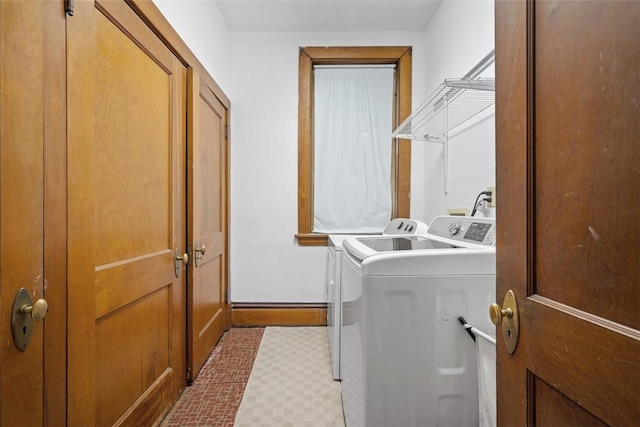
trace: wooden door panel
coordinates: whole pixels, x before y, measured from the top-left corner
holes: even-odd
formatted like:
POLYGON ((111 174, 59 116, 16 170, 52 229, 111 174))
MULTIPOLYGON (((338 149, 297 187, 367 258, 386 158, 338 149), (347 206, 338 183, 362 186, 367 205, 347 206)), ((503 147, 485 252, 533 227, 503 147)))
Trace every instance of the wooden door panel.
POLYGON ((224 330, 224 297, 223 292, 221 256, 215 259, 207 261, 198 268, 198 285, 194 287, 193 314, 194 352, 193 366, 197 366, 196 374, 204 363, 213 348, 220 338, 224 330))
POLYGON ((640 202, 640 190, 622 191, 628 183, 640 184, 640 146, 636 137, 640 134, 639 110, 633 103, 640 86, 639 12, 637 2, 615 2, 605 7, 598 2, 583 1, 558 4, 554 2, 537 2, 533 12, 535 17, 535 135, 536 293, 615 322, 638 329, 640 320, 636 313, 640 292, 637 282, 640 272, 637 252, 629 249, 629 244, 640 239, 640 223, 637 219, 640 202), (611 212, 630 212, 617 219, 611 212), (557 286, 568 281, 576 286, 557 286))
POLYGON ((97 422, 101 425, 113 425, 151 387, 164 387, 154 381, 172 365, 169 356, 171 349, 169 315, 171 308, 168 296, 175 280, 173 261, 172 216, 171 155, 174 142, 171 133, 171 78, 172 57, 153 58, 104 14, 95 13, 96 42, 96 106, 95 125, 96 131, 95 164, 96 284, 97 422))
POLYGON ((224 128, 224 110, 219 102, 214 99, 208 99, 201 96, 199 104, 200 113, 199 115, 200 135, 203 139, 199 145, 200 153, 200 174, 198 184, 200 202, 198 203, 200 210, 198 217, 200 234, 204 238, 222 230, 221 214, 222 202, 221 198, 222 192, 221 184, 223 184, 222 175, 223 171, 220 167, 223 155, 221 133, 224 128))
POLYGON ((550 427, 565 426, 598 427, 603 427, 607 425, 581 407, 573 400, 569 399, 555 389, 550 385, 538 378, 534 377, 531 381, 533 385, 535 395, 534 399, 537 403, 535 409, 534 419, 537 426, 546 426, 550 427))
POLYGON ((73 369, 93 371, 93 381, 83 384, 71 382, 70 394, 88 406, 93 402, 93 413, 78 412, 78 424, 151 424, 157 421, 175 398, 184 383, 184 287, 186 279, 181 267, 177 279, 174 267, 175 251, 185 252, 185 163, 186 69, 125 1, 79 2, 74 18, 84 21, 84 29, 74 22, 69 37, 72 52, 82 52, 86 60, 71 62, 70 73, 90 74, 87 85, 92 90, 71 95, 70 104, 86 132, 83 139, 70 135, 70 175, 89 184, 75 188, 70 201, 70 240, 79 241, 84 236, 88 244, 70 247, 70 259, 81 257, 80 251, 89 252, 91 269, 73 265, 70 273, 75 291, 85 279, 91 281, 92 313, 91 320, 76 317, 80 331, 90 337, 90 356, 73 369), (91 167, 87 167, 82 160, 91 157, 91 167), (84 217, 88 212, 92 220, 87 224, 84 217))
MULTIPOLYGON (((96 322, 96 348, 98 372, 97 417, 101 425, 112 425, 146 392, 156 387, 165 388, 171 379, 169 337, 170 288, 164 287, 137 303, 129 305, 113 315, 103 317, 96 322)), ((169 404, 169 395, 157 404, 169 404)))
POLYGON ((170 113, 171 93, 169 89, 171 76, 164 67, 170 66, 170 62, 162 67, 132 40, 102 14, 96 14, 97 43, 96 88, 96 133, 99 138, 96 148, 96 191, 97 265, 104 265, 171 249, 171 177, 170 162, 172 143, 170 136, 171 117, 170 113))
POLYGON ((2 56, 0 63, 0 124, 0 281, 2 294, 0 314, 2 346, 1 377, 0 425, 44 425, 43 366, 44 362, 43 323, 34 326, 31 342, 23 352, 14 345, 11 329, 11 315, 14 298, 20 288, 25 287, 34 300, 44 296, 44 274, 43 241, 44 232, 43 203, 44 102, 45 14, 37 2, 2 1, 0 5, 0 49, 2 56), (22 36, 28 31, 29 37, 22 36))
POLYGON ((192 208, 192 215, 189 219, 189 231, 190 245, 194 250, 194 260, 190 268, 189 295, 189 333, 188 360, 190 376, 189 380, 193 380, 228 324, 228 311, 225 295, 227 288, 227 240, 226 236, 227 194, 227 152, 225 131, 227 118, 227 111, 208 86, 202 82, 196 73, 191 72, 190 104, 192 132, 189 147, 189 183, 191 198, 189 204, 192 208), (205 252, 197 251, 205 247, 205 252))
MULTIPOLYGON (((594 415, 613 424, 633 423, 629 417, 629 407, 638 412, 640 370, 632 368, 639 363, 640 355, 636 331, 598 318, 536 295, 530 297, 525 308, 529 321, 537 327, 528 329, 527 343, 530 356, 527 368, 542 380, 554 386, 556 390, 575 402, 579 402, 594 415), (592 360, 583 361, 585 357, 592 360)), ((534 395, 533 407, 545 405, 536 401, 534 395)))
POLYGON ((496 81, 497 185, 502 205, 498 211, 497 264, 497 294, 499 301, 510 288, 515 293, 520 311, 520 339, 514 354, 507 354, 502 333, 498 332, 498 421, 499 425, 636 425, 640 419, 640 334, 637 316, 640 239, 640 157, 637 97, 640 87, 640 2, 573 1, 497 1, 496 6, 496 81))
POLYGON ((168 249, 154 254, 142 260, 128 260, 122 264, 111 267, 103 266, 96 268, 96 318, 100 318, 145 296, 165 287, 175 279, 174 272, 174 264, 172 254, 168 249), (123 283, 135 283, 137 286, 121 286, 123 283))

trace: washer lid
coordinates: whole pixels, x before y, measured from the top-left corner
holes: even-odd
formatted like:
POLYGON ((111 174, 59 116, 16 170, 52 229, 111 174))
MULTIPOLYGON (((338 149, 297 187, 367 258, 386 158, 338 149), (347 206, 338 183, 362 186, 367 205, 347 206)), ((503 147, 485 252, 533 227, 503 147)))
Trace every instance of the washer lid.
POLYGON ((461 247, 444 241, 431 239, 424 236, 387 236, 389 237, 377 238, 365 238, 361 237, 357 239, 359 242, 377 252, 384 252, 410 250, 427 249, 455 249, 461 247))
POLYGON ((440 254, 452 254, 455 250, 466 249, 480 250, 484 248, 476 244, 464 243, 460 243, 452 240, 435 238, 428 236, 378 236, 376 237, 356 237, 347 239, 342 243, 346 250, 355 258, 361 261, 371 256, 392 253, 399 253, 420 252, 428 252, 436 251, 440 254))

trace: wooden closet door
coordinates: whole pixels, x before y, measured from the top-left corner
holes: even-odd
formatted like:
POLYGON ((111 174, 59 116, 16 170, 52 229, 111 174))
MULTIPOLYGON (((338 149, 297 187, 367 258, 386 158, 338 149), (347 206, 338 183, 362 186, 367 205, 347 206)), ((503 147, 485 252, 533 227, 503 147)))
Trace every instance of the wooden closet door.
POLYGON ((498 327, 497 357, 498 425, 594 426, 607 425, 631 426, 640 424, 640 320, 638 316, 640 265, 640 1, 551 1, 511 0, 496 3, 496 85, 498 226, 497 245, 497 294, 500 304, 508 290, 514 290, 520 314, 520 339, 512 355, 506 351, 503 331, 498 327))
POLYGON ((176 398, 185 381, 185 291, 186 275, 181 262, 175 270, 175 257, 186 252, 185 217, 185 165, 186 69, 125 1, 77 1, 74 16, 68 20, 69 126, 69 423, 79 425, 111 425, 117 423, 152 425, 176 398))
POLYGON ((66 387, 65 323, 66 319, 66 259, 65 122, 65 15, 59 3, 52 2, 2 0, 0 4, 0 282, 1 303, 0 425, 65 425, 66 387), (25 288, 33 302, 44 297, 50 305, 44 320, 33 325, 31 340, 21 351, 14 343, 11 327, 14 298, 20 288, 25 288))
POLYGON ((217 342, 230 324, 228 304, 226 300, 228 259, 227 221, 228 191, 227 164, 228 152, 226 131, 227 123, 227 111, 204 80, 201 80, 197 72, 191 69, 189 73, 189 117, 188 169, 189 195, 189 246, 193 251, 192 260, 189 264, 188 303, 188 381, 193 381, 217 342))

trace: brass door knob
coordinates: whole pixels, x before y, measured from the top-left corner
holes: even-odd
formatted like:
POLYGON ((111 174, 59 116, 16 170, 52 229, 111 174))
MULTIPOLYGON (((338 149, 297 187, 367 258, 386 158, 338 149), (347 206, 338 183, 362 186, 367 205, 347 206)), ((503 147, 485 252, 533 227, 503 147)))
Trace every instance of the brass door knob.
POLYGON ((205 254, 206 250, 206 246, 202 245, 201 247, 196 247, 195 252, 196 252, 195 257, 195 267, 199 267, 201 261, 205 254))
POLYGON ((181 268, 181 263, 185 265, 187 265, 189 261, 189 257, 187 253, 180 255, 181 252, 180 249, 175 249, 174 256, 174 273, 176 278, 178 278, 180 274, 181 268))
POLYGON ((21 287, 16 294, 11 311, 11 330, 14 343, 20 351, 24 351, 30 342, 35 323, 40 322, 45 318, 48 310, 48 304, 46 300, 42 298, 37 300, 34 304, 29 292, 26 288, 21 287))
POLYGON ((502 307, 496 303, 491 304, 489 308, 489 313, 492 323, 502 328, 505 346, 509 354, 513 354, 516 349, 519 337, 519 315, 517 303, 515 295, 512 290, 508 290, 503 301, 502 307))
POLYGON ((45 317, 48 311, 48 304, 46 300, 41 298, 36 301, 33 305, 28 304, 22 305, 19 309, 20 314, 29 314, 34 322, 38 322, 42 321, 45 317))
POLYGON ((489 312, 492 323, 497 326, 501 325, 502 321, 504 317, 511 318, 513 317, 513 311, 511 308, 507 308, 503 309, 496 303, 492 303, 489 308, 489 312))
POLYGON ((188 264, 189 258, 189 257, 187 253, 185 253, 181 256, 177 256, 174 258, 178 261, 182 261, 186 266, 188 264))

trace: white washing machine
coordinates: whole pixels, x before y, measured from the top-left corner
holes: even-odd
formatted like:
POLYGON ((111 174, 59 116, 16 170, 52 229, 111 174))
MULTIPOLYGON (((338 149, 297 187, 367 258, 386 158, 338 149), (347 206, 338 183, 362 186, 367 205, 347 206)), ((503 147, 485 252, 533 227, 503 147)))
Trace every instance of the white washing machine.
MULTIPOLYGON (((342 291, 340 275, 341 264, 342 244, 345 239, 355 237, 365 237, 354 235, 337 234, 335 235, 329 235, 328 246, 327 281, 327 328, 329 347, 331 357, 333 378, 338 381, 342 378, 340 372, 341 350, 342 300, 342 291)), ((405 235, 426 234, 428 227, 424 222, 411 219, 397 218, 390 222, 382 233, 382 235, 405 235)))
POLYGON ((457 321, 460 315, 480 330, 495 331, 486 310, 495 299, 495 220, 490 218, 458 217, 443 216, 433 219, 425 236, 390 237, 384 236, 351 238, 345 240, 341 267, 343 292, 342 365, 342 397, 347 427, 362 426, 478 426, 478 388, 475 349, 472 341, 457 321))

